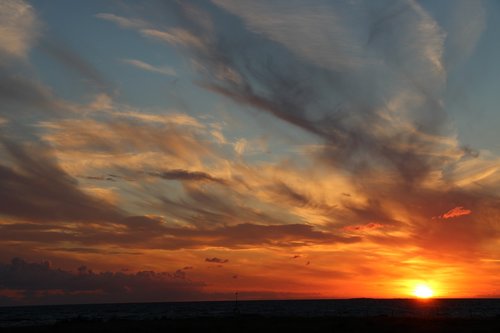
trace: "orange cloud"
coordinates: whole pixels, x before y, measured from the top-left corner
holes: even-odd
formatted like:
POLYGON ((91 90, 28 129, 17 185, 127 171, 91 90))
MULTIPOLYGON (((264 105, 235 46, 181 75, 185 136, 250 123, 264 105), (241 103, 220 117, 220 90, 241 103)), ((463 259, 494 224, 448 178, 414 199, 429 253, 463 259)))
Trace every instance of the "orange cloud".
POLYGON ((360 225, 347 226, 343 228, 343 230, 348 231, 363 231, 376 229, 384 227, 383 226, 383 225, 379 223, 375 223, 371 222, 371 223, 360 225))
POLYGON ((472 211, 461 206, 458 206, 441 215, 437 218, 444 219, 454 218, 458 217, 471 214, 473 212, 472 211))

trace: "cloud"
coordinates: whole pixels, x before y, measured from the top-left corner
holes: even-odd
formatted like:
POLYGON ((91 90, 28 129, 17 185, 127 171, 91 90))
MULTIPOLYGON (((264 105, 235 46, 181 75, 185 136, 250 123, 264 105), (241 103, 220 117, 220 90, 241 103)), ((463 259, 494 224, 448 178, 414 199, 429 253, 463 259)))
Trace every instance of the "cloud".
POLYGON ((459 217, 461 216, 468 215, 472 213, 472 211, 463 207, 459 206, 456 207, 441 215, 438 218, 446 219, 459 217))
POLYGON ((245 151, 247 147, 248 143, 246 139, 242 138, 240 138, 235 142, 234 147, 235 152, 239 155, 242 155, 245 151))
POLYGON ((86 194, 79 189, 76 181, 59 168, 49 150, 44 146, 24 147, 0 136, 0 147, 11 159, 12 166, 0 164, 0 214, 37 221, 65 221, 69 220, 76 221, 101 220, 115 221, 123 217, 122 213, 119 209, 86 194))
POLYGON ((184 126, 188 126, 197 128, 201 128, 206 127, 202 124, 195 118, 183 113, 178 113, 171 112, 163 114, 155 114, 143 112, 131 111, 117 111, 110 113, 114 116, 120 118, 128 118, 148 123, 153 123, 169 125, 184 126))
POLYGON ((483 1, 475 1, 459 0, 453 2, 453 6, 447 10, 445 15, 443 15, 443 24, 447 32, 446 41, 446 47, 445 58, 448 66, 455 66, 467 59, 472 55, 479 41, 486 26, 486 11, 483 1))
MULTIPOLYGON (((212 147, 206 142, 201 139, 199 133, 194 129, 177 126, 178 123, 197 126, 197 122, 193 122, 191 117, 186 116, 182 117, 162 115, 151 115, 135 113, 118 114, 117 118, 112 118, 98 120, 90 119, 49 121, 39 124, 48 131, 43 135, 43 139, 56 147, 59 152, 73 152, 94 154, 107 153, 123 157, 130 156, 127 154, 145 154, 149 152, 161 152, 167 157, 187 160, 191 162, 195 161, 195 156, 200 157, 211 154, 212 147)), ((152 161, 156 165, 158 161, 152 161)))
POLYGON ((34 121, 30 117, 35 114, 46 117, 52 115, 73 111, 73 104, 57 97, 51 89, 36 78, 29 74, 33 72, 27 58, 29 49, 38 41, 42 50, 56 60, 56 65, 62 65, 78 77, 82 77, 94 87, 101 89, 109 89, 110 85, 104 77, 91 65, 61 41, 56 41, 42 35, 43 26, 37 17, 34 8, 24 1, 16 0, 6 0, 0 6, 0 114, 12 118, 16 118, 14 123, 18 122, 24 125, 29 121, 34 121), (24 60, 21 62, 12 61, 20 59, 24 60))
POLYGON ((34 113, 56 113, 64 109, 64 105, 55 98, 51 90, 39 82, 11 73, 7 68, 2 68, 0 63, 0 114, 9 117, 18 117, 30 115, 34 113))
POLYGON ((118 25, 123 28, 133 29, 144 28, 148 26, 148 25, 145 21, 138 19, 132 19, 119 16, 109 13, 99 13, 94 16, 97 18, 109 21, 114 23, 118 25))
MULTIPOLYGON (((214 21, 213 35, 203 35, 203 28, 183 14, 183 6, 176 7, 181 13, 178 29, 188 30, 191 35, 202 36, 203 47, 193 47, 179 42, 191 55, 199 70, 199 85, 240 105, 258 110, 296 129, 314 135, 316 148, 303 155, 316 163, 316 170, 302 169, 302 179, 319 172, 320 168, 345 179, 351 196, 338 199, 335 204, 325 205, 310 198, 309 193, 287 183, 268 186, 259 198, 281 197, 279 204, 292 208, 295 218, 300 210, 306 221, 318 214, 323 227, 351 230, 372 224, 385 226, 379 233, 391 238, 410 239, 426 250, 438 235, 446 233, 443 225, 429 225, 431 217, 441 215, 445 207, 461 205, 473 211, 476 225, 462 225, 452 232, 472 247, 487 244, 498 230, 487 221, 496 214, 493 207, 499 196, 491 191, 496 175, 493 163, 467 158, 455 132, 445 104, 448 64, 445 60, 448 45, 446 38, 450 24, 443 26, 417 1, 379 2, 363 1, 344 3, 311 2, 306 6, 293 2, 252 2, 215 0, 215 4, 224 10, 216 15, 236 16, 230 35, 214 21), (483 171, 472 176, 485 177, 481 189, 468 187, 472 178, 464 174, 471 164, 483 171), (224 71, 235 73, 236 81, 220 74, 224 71), (474 244, 467 236, 467 232, 481 240, 474 244)), ((479 38, 484 17, 480 4, 472 5, 474 21, 480 25, 471 29, 463 48, 472 49, 479 38)), ((441 242, 442 248, 455 249, 460 245, 452 240, 441 242)), ((372 240, 383 235, 366 235, 372 240)), ((459 16, 464 13, 462 8, 454 12, 459 16)), ((457 31, 470 29, 465 24, 457 31)))
POLYGON ((153 172, 147 173, 151 176, 153 176, 168 180, 194 181, 211 181, 221 183, 225 182, 223 180, 212 176, 209 174, 204 172, 183 170, 181 169, 172 169, 174 170, 169 170, 158 172, 153 172))
POLYGON ((161 74, 168 76, 177 76, 176 71, 171 67, 166 66, 160 67, 154 66, 140 60, 132 59, 123 59, 122 61, 125 63, 138 68, 148 71, 161 74))
MULTIPOLYGON (((99 13, 95 17, 112 22, 125 29, 133 29, 139 32, 146 37, 156 39, 170 44, 183 46, 186 47, 203 48, 204 44, 200 38, 185 29, 179 28, 173 28, 166 30, 161 30, 155 29, 145 21, 138 19, 131 19, 107 13, 99 13)), ((132 65, 148 70, 152 70, 152 66, 136 60, 131 60, 133 61, 132 65)), ((203 25, 203 20, 199 22, 203 25)))
POLYGON ((155 198, 161 204, 163 212, 182 220, 199 227, 229 225, 233 225, 243 221, 250 223, 277 225, 286 223, 285 217, 288 216, 287 212, 283 212, 279 215, 259 209, 253 205, 246 204, 240 200, 244 198, 253 198, 245 193, 241 194, 235 191, 229 186, 220 187, 204 186, 191 182, 183 182, 185 196, 179 199, 175 198, 170 198, 160 192, 155 198))
MULTIPOLYGON (((80 266, 74 270, 66 270, 52 266, 50 262, 46 261, 38 263, 30 262, 20 258, 14 258, 8 263, 0 263, 0 306, 57 304, 136 303, 173 301, 223 300, 234 299, 234 292, 226 292, 213 293, 206 290, 207 284, 201 281, 191 280, 186 272, 182 270, 176 270, 171 272, 139 271, 134 273, 125 271, 107 271, 97 272, 86 266, 80 266)), ((313 296, 309 293, 292 293, 276 291, 269 291, 263 290, 239 291, 239 299, 274 299, 293 298, 300 299, 313 296)), ((230 279, 237 279, 239 275, 232 275, 230 279)))
POLYGON ((246 1, 216 0, 215 4, 234 14, 243 18, 250 31, 262 34, 272 40, 282 44, 303 58, 311 61, 324 68, 338 70, 352 69, 366 62, 366 55, 360 40, 356 40, 356 36, 344 24, 348 19, 350 13, 339 5, 335 8, 316 2, 306 4, 295 1, 289 2, 281 1, 270 3, 262 1, 244 2, 246 1))
POLYGON ((144 253, 138 252, 127 251, 111 250, 101 249, 97 248, 85 247, 64 247, 60 248, 48 248, 48 250, 56 252, 80 253, 81 254, 92 254, 113 255, 141 255, 144 253))
MULTIPOLYGON (((238 30, 238 38, 245 41, 246 48, 237 50, 236 42, 219 43, 216 37, 204 40, 206 51, 193 51, 195 59, 210 73, 201 84, 205 88, 228 97, 241 104, 254 107, 326 140, 325 159, 352 170, 392 167, 406 182, 416 182, 425 177, 438 158, 425 152, 433 150, 433 143, 426 141, 440 133, 446 115, 436 96, 443 86, 445 72, 442 63, 444 33, 428 13, 415 2, 401 4, 402 10, 391 9, 396 13, 386 18, 388 10, 365 3, 366 11, 353 5, 318 5, 303 7, 283 2, 278 4, 231 2, 218 1, 217 4, 242 17, 251 27, 250 31, 238 30), (374 57, 366 65, 356 69, 344 63, 330 66, 323 63, 351 47, 335 44, 337 33, 325 42, 318 43, 334 49, 324 53, 329 57, 323 57, 321 48, 309 46, 308 42, 316 43, 318 37, 331 28, 357 32, 352 45, 364 45, 374 57), (221 69, 233 71, 241 79, 234 81, 219 75, 221 69), (331 19, 337 9, 348 14, 350 19, 346 21, 331 19), (387 77, 382 84, 371 84, 373 76, 387 77), (396 108, 406 110, 403 114, 394 115, 392 104, 401 103, 396 108), (286 50, 276 49, 273 40, 286 45, 286 50), (303 55, 297 47, 304 46, 313 55, 303 55), (293 13, 301 19, 287 19, 286 13, 293 13), (270 36, 270 41, 255 33, 255 29, 266 36, 270 36), (380 130, 390 122, 392 127, 384 132, 380 130), (279 19, 269 18, 269 14, 284 16, 279 19), (298 58, 286 52, 298 53, 303 56, 298 58), (362 36, 370 36, 368 45, 362 36), (302 42, 288 41, 298 37, 302 42), (393 122, 387 117, 398 117, 393 122), (329 19, 321 20, 324 14, 329 19), (354 98, 363 95, 363 100, 354 98), (263 49, 267 52, 255 51, 263 49)), ((192 35, 201 29, 192 24, 192 35)), ((346 39, 351 46, 348 34, 338 33, 346 39)), ((227 41, 231 36, 218 37, 227 41)), ((344 59, 356 59, 347 55, 344 59)))
POLYGON ((97 88, 103 90, 111 90, 111 85, 97 69, 73 50, 70 46, 63 42, 47 38, 46 37, 41 45, 42 49, 56 60, 60 64, 61 64, 74 73, 88 81, 91 84, 97 88))
POLYGON ((311 200, 308 196, 298 192, 286 184, 282 182, 278 182, 274 187, 275 192, 281 197, 295 205, 301 205, 301 206, 309 204, 311 200))
POLYGON ((356 231, 361 231, 372 230, 381 228, 385 227, 381 224, 372 222, 364 225, 352 225, 344 227, 344 230, 349 231, 358 232, 356 231))
POLYGON ((204 239, 204 246, 208 246, 234 248, 248 248, 265 246, 268 247, 297 247, 318 244, 333 244, 342 243, 347 244, 359 242, 362 239, 358 237, 345 237, 333 234, 333 233, 316 230, 311 226, 298 224, 282 225, 261 225, 245 223, 232 226, 209 229, 194 230, 184 229, 169 229, 169 232, 177 238, 177 245, 192 246, 196 247, 201 246, 201 239, 204 239), (198 245, 194 242, 191 243, 190 239, 198 239, 198 245))
POLYGON ((262 225, 245 223, 232 226, 209 228, 185 228, 172 226, 164 221, 145 216, 134 216, 120 219, 112 224, 106 223, 96 224, 62 224, 55 222, 48 224, 26 223, 0 223, 0 239, 6 241, 29 242, 47 246, 56 251, 105 253, 112 252, 134 254, 146 249, 163 249, 167 250, 215 248, 246 249, 266 247, 281 248, 289 248, 318 245, 351 244, 361 242, 361 238, 357 237, 338 235, 330 232, 315 230, 312 226, 296 224, 288 225, 262 225), (107 250, 109 246, 122 248, 124 250, 107 250), (72 246, 68 248, 67 243, 71 242, 72 246))
POLYGON ((118 177, 116 177, 108 175, 109 176, 79 176, 77 177, 85 179, 90 180, 107 181, 116 182, 118 177))
POLYGON ((25 1, 21 0, 5 0, 0 3, 0 64, 4 57, 25 59, 30 48, 31 48, 39 33, 40 25, 33 7, 25 1))
POLYGON ((203 41, 198 37, 190 32, 184 29, 174 28, 167 31, 162 31, 154 29, 141 29, 140 31, 142 35, 162 41, 170 44, 177 45, 185 47, 192 47, 198 49, 203 49, 205 45, 203 41))
POLYGON ((206 262, 215 263, 223 264, 229 262, 229 260, 227 259, 223 259, 215 257, 211 257, 213 258, 206 258, 205 260, 206 262))
POLYGON ((180 270, 170 273, 166 272, 140 271, 136 273, 112 272, 94 272, 83 265, 74 272, 68 271, 53 267, 49 262, 37 263, 31 263, 19 258, 15 258, 9 263, 0 263, 0 290, 14 290, 18 296, 3 298, 3 305, 54 304, 109 302, 138 302, 171 301, 202 298, 202 289, 205 283, 192 281, 187 277, 185 272, 180 270))

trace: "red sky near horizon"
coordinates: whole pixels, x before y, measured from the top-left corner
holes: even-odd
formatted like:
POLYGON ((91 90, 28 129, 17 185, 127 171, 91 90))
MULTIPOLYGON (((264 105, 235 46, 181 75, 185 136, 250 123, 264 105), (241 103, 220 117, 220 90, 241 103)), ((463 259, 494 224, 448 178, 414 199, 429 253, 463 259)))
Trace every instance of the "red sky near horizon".
POLYGON ((283 1, 214 0, 210 1, 86 2, 8 0, 0 2, 0 305, 205 300, 232 300, 236 291, 241 299, 285 299, 375 297, 390 298, 411 297, 416 285, 428 285, 437 297, 500 297, 500 164, 498 96, 500 47, 496 41, 500 25, 500 5, 494 1, 283 1))

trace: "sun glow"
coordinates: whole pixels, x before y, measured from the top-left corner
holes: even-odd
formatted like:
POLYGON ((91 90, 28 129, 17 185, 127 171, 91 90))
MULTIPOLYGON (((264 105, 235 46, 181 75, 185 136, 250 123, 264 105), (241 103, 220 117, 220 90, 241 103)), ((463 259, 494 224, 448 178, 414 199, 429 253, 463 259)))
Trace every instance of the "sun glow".
POLYGON ((413 292, 414 296, 415 296, 418 298, 426 299, 432 297, 434 293, 432 289, 427 285, 423 284, 420 284, 416 286, 413 292))

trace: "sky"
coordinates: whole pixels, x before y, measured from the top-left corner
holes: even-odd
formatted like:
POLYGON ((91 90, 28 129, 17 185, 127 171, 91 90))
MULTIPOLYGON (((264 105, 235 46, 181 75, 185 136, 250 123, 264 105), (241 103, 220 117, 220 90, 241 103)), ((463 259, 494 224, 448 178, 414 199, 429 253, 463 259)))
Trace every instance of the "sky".
POLYGON ((499 106, 500 3, 493 0, 388 0, 302 1, 296 0, 128 1, 4 0, 0 2, 0 305, 214 300, 249 299, 289 299, 374 297, 387 298, 411 297, 415 287, 425 283, 437 297, 500 297, 500 117, 499 106))

